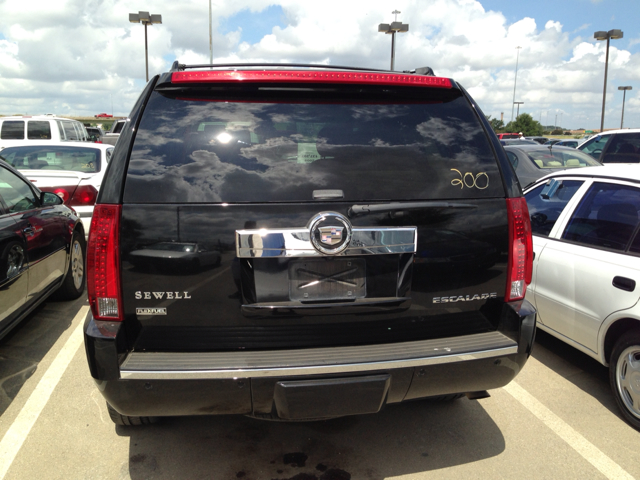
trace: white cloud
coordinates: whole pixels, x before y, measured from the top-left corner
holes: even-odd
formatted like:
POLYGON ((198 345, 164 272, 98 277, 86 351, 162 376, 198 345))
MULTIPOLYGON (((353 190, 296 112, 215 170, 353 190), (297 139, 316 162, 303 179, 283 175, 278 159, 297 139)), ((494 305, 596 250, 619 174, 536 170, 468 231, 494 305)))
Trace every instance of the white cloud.
MULTIPOLYGON (((404 0, 398 20, 410 24, 410 31, 396 36, 396 69, 405 70, 430 65, 439 76, 450 76, 466 87, 486 113, 497 117, 504 111, 507 121, 511 114, 517 45, 523 48, 519 51, 516 100, 526 102, 520 107, 537 119, 547 110, 562 111, 569 126, 599 125, 604 69, 605 43, 576 35, 588 25, 567 33, 560 18, 544 17, 544 24, 524 15, 510 24, 502 13, 484 9, 481 0, 404 0)), ((144 85, 144 26, 127 22, 129 12, 137 12, 141 5, 130 0, 29 0, 27 9, 18 2, 0 2, 0 114, 10 114, 22 111, 88 114, 110 110, 110 101, 114 102, 114 114, 127 114, 144 85)), ((393 21, 388 2, 380 0, 305 2, 301 0, 240 0, 232 2, 213 1, 213 62, 281 62, 324 63, 386 69, 389 65, 391 37, 377 32, 378 23, 393 21), (253 44, 246 41, 244 25, 227 25, 225 20, 246 10, 258 14, 271 5, 279 5, 284 13, 284 25, 264 25, 262 38, 253 44)), ((163 24, 147 27, 150 76, 168 69, 175 58, 184 63, 209 63, 209 33, 208 2, 155 0, 148 8, 163 15, 163 24)), ((640 54, 633 54, 612 41, 610 50, 608 100, 614 111, 622 102, 616 96, 619 83, 631 84, 640 80, 640 54)), ((640 123, 640 105, 628 94, 625 124, 640 123)), ((629 48, 640 41, 631 39, 629 48)))

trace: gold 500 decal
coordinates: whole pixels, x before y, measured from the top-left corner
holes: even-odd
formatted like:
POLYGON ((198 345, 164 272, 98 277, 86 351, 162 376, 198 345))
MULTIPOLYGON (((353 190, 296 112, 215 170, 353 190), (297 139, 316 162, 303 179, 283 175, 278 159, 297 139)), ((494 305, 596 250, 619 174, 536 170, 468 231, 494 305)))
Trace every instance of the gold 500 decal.
POLYGON ((461 178, 456 178, 451 181, 451 183, 454 187, 460 185, 461 190, 465 187, 469 188, 486 189, 489 185, 489 179, 488 175, 484 172, 480 172, 476 174, 469 172, 463 173, 456 169, 452 169, 450 170, 456 172, 461 178))

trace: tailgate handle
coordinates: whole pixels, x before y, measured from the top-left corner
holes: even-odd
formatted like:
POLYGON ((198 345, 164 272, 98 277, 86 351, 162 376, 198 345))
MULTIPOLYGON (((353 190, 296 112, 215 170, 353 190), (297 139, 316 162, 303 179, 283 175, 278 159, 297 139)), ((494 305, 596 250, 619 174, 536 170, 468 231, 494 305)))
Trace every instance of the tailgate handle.
POLYGON ((630 279, 625 277, 617 276, 613 279, 612 285, 615 287, 625 291, 632 292, 634 291, 636 284, 635 280, 630 279))

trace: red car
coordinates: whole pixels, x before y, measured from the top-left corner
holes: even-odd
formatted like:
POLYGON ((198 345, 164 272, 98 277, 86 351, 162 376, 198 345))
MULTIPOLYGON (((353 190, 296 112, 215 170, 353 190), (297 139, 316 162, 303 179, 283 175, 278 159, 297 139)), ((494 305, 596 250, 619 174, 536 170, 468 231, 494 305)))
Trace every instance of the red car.
POLYGON ((96 115, 95 114, 95 118, 111 118, 114 116, 106 113, 101 113, 96 115))

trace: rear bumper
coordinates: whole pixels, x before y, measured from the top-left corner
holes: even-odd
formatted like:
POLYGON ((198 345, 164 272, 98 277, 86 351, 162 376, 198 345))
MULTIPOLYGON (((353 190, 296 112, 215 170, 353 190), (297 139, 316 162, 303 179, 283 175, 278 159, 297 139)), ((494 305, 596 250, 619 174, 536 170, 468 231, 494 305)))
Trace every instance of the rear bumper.
POLYGON ((275 412, 281 417, 295 419, 375 412, 385 404, 429 396, 480 391, 505 386, 519 373, 531 351, 535 332, 535 310, 527 301, 504 306, 499 329, 493 332, 432 340, 379 345, 256 352, 210 352, 194 353, 172 352, 132 352, 118 355, 118 325, 114 326, 115 337, 101 333, 89 312, 84 327, 86 352, 91 372, 106 400, 121 414, 135 416, 157 416, 235 413, 260 415, 275 412))

